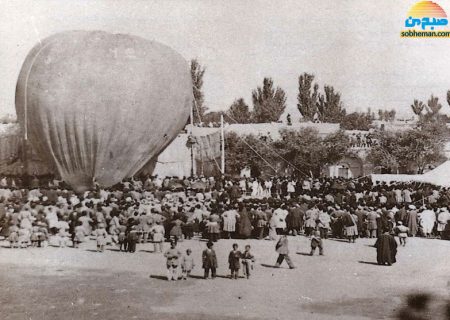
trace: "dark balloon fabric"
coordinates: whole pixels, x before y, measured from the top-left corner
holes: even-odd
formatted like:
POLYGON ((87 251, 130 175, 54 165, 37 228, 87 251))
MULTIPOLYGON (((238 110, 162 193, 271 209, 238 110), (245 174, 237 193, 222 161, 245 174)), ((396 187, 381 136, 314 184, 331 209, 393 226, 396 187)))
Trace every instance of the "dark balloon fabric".
POLYGON ((192 86, 189 67, 186 60, 167 46, 135 36, 94 31, 70 31, 54 35, 42 41, 33 48, 23 64, 16 88, 16 109, 19 121, 27 137, 49 164, 55 165, 63 179, 79 192, 92 188, 93 179, 103 186, 110 186, 136 173, 151 159, 157 156, 166 145, 170 143, 184 126, 189 116, 192 99, 192 86))

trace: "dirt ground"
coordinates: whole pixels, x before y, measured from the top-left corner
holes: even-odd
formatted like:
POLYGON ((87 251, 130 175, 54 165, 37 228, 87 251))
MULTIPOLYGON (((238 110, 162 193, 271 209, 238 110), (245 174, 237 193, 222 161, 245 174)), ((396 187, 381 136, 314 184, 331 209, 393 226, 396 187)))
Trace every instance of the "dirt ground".
POLYGON ((374 239, 359 239, 355 245, 339 240, 325 240, 325 256, 308 256, 310 242, 304 237, 289 237, 291 256, 297 268, 290 271, 285 264, 279 269, 273 268, 277 255, 274 250, 275 242, 252 240, 220 240, 215 246, 219 262, 218 277, 214 280, 202 280, 201 253, 207 243, 197 240, 179 242, 179 248, 184 251, 191 247, 196 261, 192 279, 166 282, 165 258, 160 254, 152 253, 152 244, 139 244, 136 253, 123 253, 110 245, 103 254, 95 252, 95 242, 91 241, 82 245, 79 249, 50 247, 44 248, 9 249, 6 242, 0 242, 0 319, 6 320, 75 319, 210 319, 214 320, 243 319, 347 319, 393 319, 397 311, 405 305, 405 296, 410 293, 421 292, 431 293, 436 298, 429 313, 432 319, 443 319, 442 302, 450 296, 450 241, 432 240, 416 238, 410 239, 406 247, 399 248, 398 263, 391 267, 376 265, 376 250, 372 247, 374 239), (228 273, 227 256, 233 242, 238 243, 242 250, 245 244, 251 245, 257 260, 251 279, 229 280, 228 273))

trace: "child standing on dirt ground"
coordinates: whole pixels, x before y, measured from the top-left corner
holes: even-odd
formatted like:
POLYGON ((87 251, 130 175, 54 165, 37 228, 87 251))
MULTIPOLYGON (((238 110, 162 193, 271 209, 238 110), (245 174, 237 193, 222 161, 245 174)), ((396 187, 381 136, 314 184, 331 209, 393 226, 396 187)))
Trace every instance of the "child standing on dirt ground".
POLYGON ((73 246, 74 248, 78 248, 80 243, 84 241, 85 234, 84 233, 84 227, 83 227, 81 222, 78 222, 78 223, 74 230, 73 246))
POLYGON ((202 261, 204 272, 204 279, 208 279, 209 277, 209 272, 211 269, 211 275, 214 280, 216 276, 217 260, 216 254, 213 248, 213 242, 209 241, 207 244, 207 248, 203 251, 202 256, 202 261))
POLYGON ((105 227, 103 223, 101 223, 98 225, 98 229, 95 230, 95 233, 97 237, 97 252, 103 252, 104 250, 104 246, 106 245, 106 241, 107 233, 105 229, 105 227))
POLYGON ((172 280, 177 281, 178 279, 178 269, 179 259, 182 255, 180 251, 176 248, 177 243, 175 241, 171 241, 170 245, 171 245, 170 249, 167 250, 164 255, 166 257, 167 275, 168 281, 172 280))
POLYGON ((181 268, 182 266, 182 276, 184 280, 188 280, 186 279, 191 276, 189 275, 195 266, 194 260, 191 254, 192 252, 191 248, 186 250, 186 256, 185 254, 182 258, 181 268))
POLYGON ((59 246, 60 248, 64 248, 66 247, 70 237, 70 235, 64 228, 60 228, 58 232, 59 246))
POLYGON ((126 230, 126 226, 120 225, 118 228, 119 231, 118 238, 119 251, 123 251, 127 252, 127 241, 126 230))
POLYGON ((323 242, 320 236, 320 231, 316 231, 318 230, 314 231, 312 236, 311 239, 311 250, 310 255, 312 256, 314 253, 317 247, 319 248, 319 255, 323 255, 323 242))
POLYGON ((9 235, 8 239, 10 243, 10 247, 13 248, 19 248, 19 228, 17 227, 18 226, 14 224, 9 227, 9 235))
POLYGON ((403 225, 402 221, 398 221, 398 225, 395 229, 399 238, 400 245, 405 246, 406 246, 406 241, 408 236, 409 228, 404 225, 403 225))
POLYGON ((239 275, 240 263, 241 256, 242 254, 238 249, 238 245, 239 244, 235 243, 232 246, 233 250, 231 251, 230 251, 228 259, 229 264, 229 268, 231 272, 230 277, 232 279, 238 279, 239 275))
POLYGON ((242 259, 243 269, 244 277, 245 275, 248 280, 250 276, 250 270, 253 270, 253 264, 255 261, 255 259, 253 255, 250 251, 251 248, 249 244, 245 246, 245 250, 242 254, 242 259))

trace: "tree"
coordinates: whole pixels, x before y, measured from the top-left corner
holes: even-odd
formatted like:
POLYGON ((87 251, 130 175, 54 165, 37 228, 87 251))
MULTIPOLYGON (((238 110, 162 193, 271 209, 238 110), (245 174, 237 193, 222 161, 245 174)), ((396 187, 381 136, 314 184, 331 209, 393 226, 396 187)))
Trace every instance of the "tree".
POLYGON ((256 171, 260 172, 266 168, 274 175, 274 170, 266 163, 275 163, 273 151, 268 153, 268 150, 271 150, 270 144, 267 144, 253 135, 241 136, 233 132, 227 132, 225 135, 225 163, 228 173, 235 175, 239 175, 242 169, 247 168, 258 168, 256 171))
MULTIPOLYGON (((404 157, 402 162, 411 163, 415 164, 418 173, 423 173, 423 171, 427 166, 436 162, 442 161, 446 158, 442 152, 444 146, 441 140, 437 137, 433 136, 432 132, 425 130, 411 130, 404 133, 401 137, 402 138, 400 142, 404 151, 403 156, 404 157)), ((398 157, 402 156, 400 153, 398 157)))
POLYGON ((216 112, 209 112, 203 115, 202 119, 202 123, 207 126, 211 123, 216 124, 220 123, 221 119, 221 115, 224 113, 220 111, 216 112))
POLYGON ((249 107, 242 98, 238 98, 240 99, 235 100, 226 112, 225 115, 226 120, 232 123, 251 123, 252 121, 252 113, 249 109, 249 107))
POLYGON ((253 111, 253 118, 256 123, 274 122, 278 121, 280 117, 284 111, 286 107, 286 95, 283 89, 279 87, 274 88, 273 81, 271 78, 264 78, 262 87, 257 87, 257 89, 252 91, 253 111))
POLYGON ((319 94, 319 84, 313 83, 314 79, 314 75, 306 73, 299 76, 298 83, 299 92, 297 98, 297 107, 303 118, 308 121, 313 121, 316 114, 318 110, 317 109, 319 94))
POLYGON ((422 114, 422 115, 419 120, 419 123, 422 124, 437 123, 441 125, 445 126, 448 119, 448 117, 440 112, 442 105, 439 101, 438 97, 431 95, 430 99, 428 99, 427 104, 425 107, 426 113, 422 114))
POLYGON ((338 162, 347 154, 350 149, 350 141, 344 131, 339 131, 324 138, 321 138, 316 130, 309 128, 299 130, 284 129, 280 131, 280 139, 275 141, 258 138, 253 135, 239 136, 235 133, 231 132, 225 134, 225 152, 226 166, 231 174, 238 174, 246 167, 258 169, 252 171, 261 173, 265 172, 274 175, 276 169, 284 166, 291 169, 294 175, 299 176, 310 176, 311 172, 314 176, 319 176, 323 167, 338 162))
POLYGON ((429 109, 429 113, 430 112, 433 114, 438 114, 442 106, 439 102, 439 98, 432 95, 431 96, 429 100, 428 99, 427 105, 429 109))
POLYGON ((396 112, 394 109, 390 110, 385 110, 379 109, 378 112, 378 118, 380 121, 384 121, 388 122, 389 121, 393 121, 395 120, 396 112))
POLYGON ((411 104, 411 108, 414 113, 415 114, 420 117, 421 116, 423 111, 425 107, 425 104, 423 102, 416 99, 415 98, 413 104, 411 104))
POLYGON ((296 175, 302 176, 306 176, 311 173, 315 176, 319 176, 323 167, 338 161, 346 154, 350 147, 350 143, 348 138, 343 131, 330 135, 323 139, 318 134, 316 130, 310 128, 306 128, 299 131, 289 130, 280 131, 281 139, 273 143, 274 147, 283 158, 290 162, 296 175))
POLYGON ((372 119, 370 113, 364 113, 354 112, 344 116, 341 122, 341 128, 347 130, 357 130, 368 131, 371 127, 372 123, 372 119))
POLYGON ((326 137, 322 139, 322 143, 325 148, 325 153, 322 160, 322 167, 334 164, 341 160, 349 151, 350 145, 350 140, 347 134, 343 130, 339 130, 338 132, 327 135, 326 137))
POLYGON ((387 118, 388 120, 386 121, 394 121, 396 116, 396 111, 397 110, 393 109, 389 111, 387 111, 387 118))
POLYGON ((367 116, 369 117, 371 121, 375 120, 375 113, 373 112, 372 111, 370 107, 369 107, 367 111, 367 116))
POLYGON ((384 118, 384 111, 381 109, 379 109, 378 112, 378 118, 381 122, 384 118))
POLYGON ((236 133, 232 132, 227 132, 225 135, 225 165, 229 174, 239 175, 242 169, 244 169, 250 163, 246 163, 251 155, 249 152, 249 148, 243 143, 241 139, 236 133))
POLYGON ((342 105, 340 93, 335 91, 333 87, 325 85, 324 88, 324 94, 319 94, 317 106, 317 110, 320 122, 340 123, 344 117, 346 113, 346 111, 342 105))
POLYGON ((376 139, 379 142, 371 150, 369 158, 375 166, 380 166, 392 171, 410 171, 409 168, 414 167, 416 172, 422 173, 426 166, 444 159, 442 152, 446 134, 446 127, 437 121, 427 121, 423 117, 416 128, 401 132, 383 131, 377 134, 376 139))
POLYGON ((208 108, 204 104, 204 95, 202 90, 203 84, 203 78, 206 68, 201 66, 196 59, 191 59, 191 75, 193 87, 193 94, 194 98, 193 105, 193 122, 196 124, 202 122, 203 116, 208 108))
POLYGON ((447 101, 450 106, 450 90, 448 90, 447 93, 447 101))

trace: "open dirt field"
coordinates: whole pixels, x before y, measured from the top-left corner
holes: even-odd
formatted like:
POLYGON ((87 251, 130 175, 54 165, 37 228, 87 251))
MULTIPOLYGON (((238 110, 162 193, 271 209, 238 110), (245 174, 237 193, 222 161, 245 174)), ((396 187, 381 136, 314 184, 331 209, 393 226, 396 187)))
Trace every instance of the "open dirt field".
POLYGON ((202 280, 201 253, 207 243, 197 240, 179 242, 179 248, 183 251, 191 247, 197 264, 190 280, 173 282, 166 281, 165 259, 162 255, 152 253, 152 244, 139 244, 136 253, 122 253, 110 245, 104 253, 95 253, 95 241, 90 241, 78 249, 49 247, 45 248, 9 249, 6 242, 0 242, 0 319, 5 320, 80 319, 238 319, 392 319, 404 303, 405 294, 416 292, 430 292, 436 297, 435 308, 430 311, 433 319, 444 319, 440 308, 443 301, 450 296, 450 242, 415 238, 409 240, 407 247, 400 247, 397 257, 398 263, 391 267, 376 266, 376 251, 372 246, 374 239, 360 239, 355 245, 338 240, 325 240, 325 256, 308 257, 309 241, 304 237, 289 237, 291 256, 297 268, 290 271, 285 264, 279 269, 273 268, 277 255, 274 250, 275 242, 252 240, 220 240, 215 246, 219 261, 218 278, 211 280, 202 280), (242 250, 245 244, 250 244, 257 259, 251 279, 229 280, 227 258, 233 242, 238 243, 242 250))

